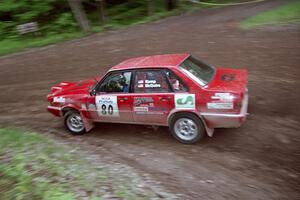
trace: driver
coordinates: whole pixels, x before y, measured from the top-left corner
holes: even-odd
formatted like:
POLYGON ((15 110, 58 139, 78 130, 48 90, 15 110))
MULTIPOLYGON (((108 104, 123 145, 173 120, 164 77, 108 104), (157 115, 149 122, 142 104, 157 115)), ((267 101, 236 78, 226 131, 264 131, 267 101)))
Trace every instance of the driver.
POLYGON ((122 76, 120 77, 120 81, 119 82, 122 87, 122 91, 125 93, 129 92, 129 87, 127 83, 126 84, 126 79, 124 75, 123 74, 119 76, 122 76))

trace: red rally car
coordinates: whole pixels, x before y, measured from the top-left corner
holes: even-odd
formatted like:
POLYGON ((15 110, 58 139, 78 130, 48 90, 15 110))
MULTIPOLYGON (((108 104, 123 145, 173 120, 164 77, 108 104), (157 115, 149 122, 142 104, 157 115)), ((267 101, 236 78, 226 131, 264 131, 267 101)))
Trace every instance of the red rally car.
POLYGON ((63 82, 51 88, 51 92, 47 97, 49 102, 48 111, 56 116, 63 117, 66 128, 74 134, 81 134, 93 128, 95 122, 104 122, 137 124, 161 126, 169 126, 172 135, 182 143, 194 143, 201 139, 205 134, 212 136, 215 128, 224 128, 239 127, 246 119, 248 103, 247 80, 247 70, 241 69, 215 68, 200 61, 189 54, 168 54, 134 58, 126 60, 110 69, 104 76, 77 82, 63 82))

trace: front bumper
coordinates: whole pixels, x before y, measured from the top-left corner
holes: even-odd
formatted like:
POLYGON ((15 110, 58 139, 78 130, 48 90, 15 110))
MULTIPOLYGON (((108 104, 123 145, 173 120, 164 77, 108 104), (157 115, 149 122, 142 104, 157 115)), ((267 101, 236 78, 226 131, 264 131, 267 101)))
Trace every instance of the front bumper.
POLYGON ((59 117, 62 116, 62 111, 61 107, 52 106, 48 106, 47 109, 48 111, 54 115, 59 117))
POLYGON ((201 113, 201 114, 205 120, 209 128, 233 128, 240 127, 245 121, 247 117, 248 113, 247 114, 248 106, 248 100, 249 102, 248 92, 246 92, 243 101, 241 111, 239 114, 233 114, 213 113, 201 113))

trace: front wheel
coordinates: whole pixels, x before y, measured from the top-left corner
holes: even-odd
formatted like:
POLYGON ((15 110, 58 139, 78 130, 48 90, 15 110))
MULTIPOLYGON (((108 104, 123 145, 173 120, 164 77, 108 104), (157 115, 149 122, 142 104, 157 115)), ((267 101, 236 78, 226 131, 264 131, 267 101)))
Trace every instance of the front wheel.
POLYGON ((77 135, 83 134, 85 131, 85 129, 83 121, 79 112, 72 110, 70 111, 68 111, 65 115, 64 123, 66 127, 72 134, 77 135))
POLYGON ((189 144, 195 143, 201 139, 202 139, 205 134, 205 129, 200 119, 196 116, 192 114, 188 113, 182 113, 175 115, 172 119, 170 123, 170 129, 172 134, 176 139, 182 143, 189 144))

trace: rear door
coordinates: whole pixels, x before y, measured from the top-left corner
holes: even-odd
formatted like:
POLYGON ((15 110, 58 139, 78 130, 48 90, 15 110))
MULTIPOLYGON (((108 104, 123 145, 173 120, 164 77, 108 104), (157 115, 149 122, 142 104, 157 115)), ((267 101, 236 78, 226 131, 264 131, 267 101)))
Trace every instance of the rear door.
POLYGON ((133 118, 134 122, 142 124, 148 124, 167 125, 167 118, 170 111, 174 106, 174 94, 171 88, 163 69, 142 69, 135 71, 133 79, 133 110, 133 118))

